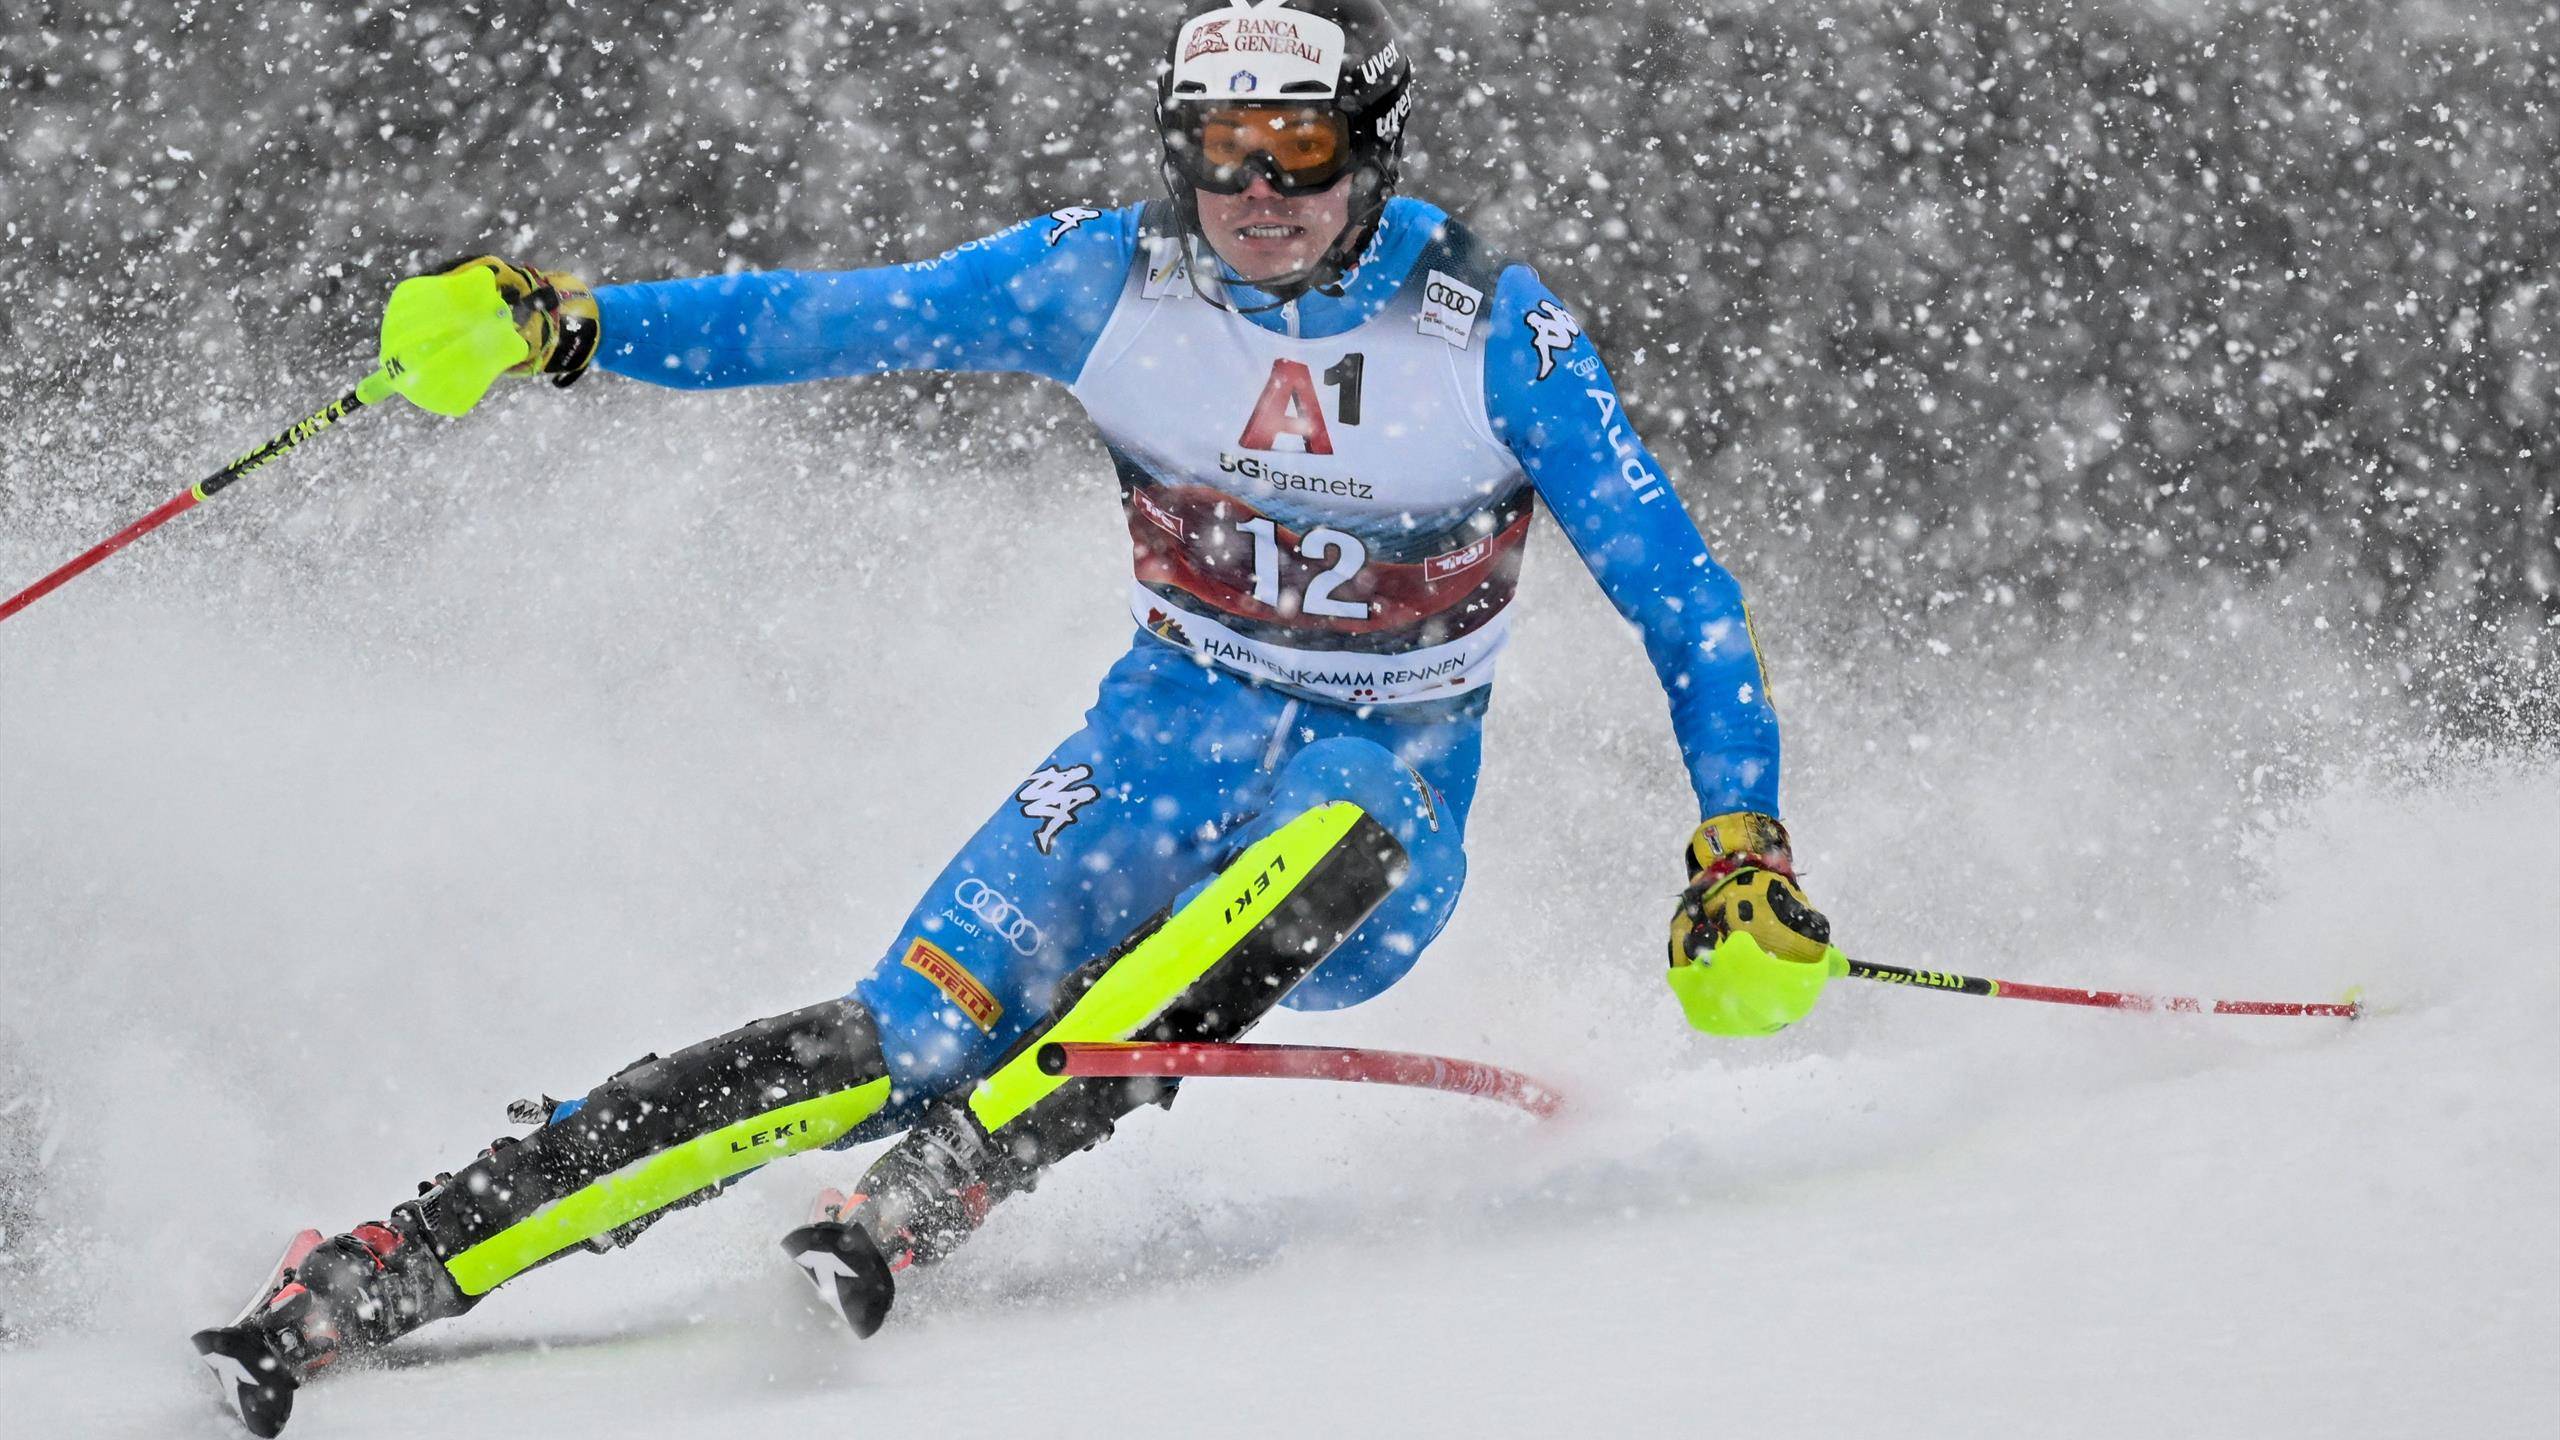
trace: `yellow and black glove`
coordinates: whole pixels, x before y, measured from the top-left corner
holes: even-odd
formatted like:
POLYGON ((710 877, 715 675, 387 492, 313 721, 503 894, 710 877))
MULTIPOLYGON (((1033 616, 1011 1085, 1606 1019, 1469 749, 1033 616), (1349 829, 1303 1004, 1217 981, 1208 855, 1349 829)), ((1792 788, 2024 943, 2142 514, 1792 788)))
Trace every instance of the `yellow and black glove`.
POLYGON ((391 293, 380 330, 381 381, 422 408, 451 417, 469 413, 500 374, 547 374, 560 386, 570 385, 588 369, 601 338, 599 311, 591 290, 575 276, 518 266, 494 256, 482 256, 401 282, 391 293))
POLYGON ((557 387, 570 386, 586 372, 595 354, 601 333, 599 310, 591 288, 574 274, 523 267, 496 256, 477 256, 455 264, 442 273, 451 274, 477 269, 487 269, 496 283, 500 299, 509 306, 518 332, 527 343, 528 357, 505 373, 549 375, 557 387))
POLYGON ((1808 1014, 1832 975, 1846 971, 1845 959, 1831 946, 1829 921, 1808 903, 1796 878, 1786 827, 1774 817, 1748 811, 1709 817, 1694 833, 1685 853, 1690 879, 1670 925, 1670 985, 1694 1027, 1720 1035, 1772 1034, 1808 1014))

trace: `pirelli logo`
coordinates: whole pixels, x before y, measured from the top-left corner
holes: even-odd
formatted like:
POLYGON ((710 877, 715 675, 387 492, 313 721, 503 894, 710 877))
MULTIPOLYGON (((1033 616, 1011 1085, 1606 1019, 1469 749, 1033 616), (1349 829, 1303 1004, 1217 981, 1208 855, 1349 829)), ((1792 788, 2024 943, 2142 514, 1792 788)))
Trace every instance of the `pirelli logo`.
POLYGON ((922 938, 912 940, 903 960, 905 966, 928 979, 959 1009, 984 1031, 992 1032, 993 1025, 1002 1013, 1002 1005, 980 981, 943 950, 922 938))

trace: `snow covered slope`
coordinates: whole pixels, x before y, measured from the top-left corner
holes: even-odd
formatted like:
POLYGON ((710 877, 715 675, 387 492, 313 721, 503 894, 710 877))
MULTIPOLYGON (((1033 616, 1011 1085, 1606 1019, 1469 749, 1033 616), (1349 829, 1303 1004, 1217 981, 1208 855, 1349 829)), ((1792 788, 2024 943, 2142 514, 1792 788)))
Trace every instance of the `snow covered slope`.
MULTIPOLYGON (((2034 979, 2306 999, 2362 982, 2383 1013, 2363 1024, 2135 1017, 1841 984, 1806 1027, 1754 1045, 1686 1033, 1655 971, 1687 798, 1642 660, 1552 532, 1536 543, 1519 646, 1495 712, 1469 899, 1415 977, 1369 1008, 1275 1021, 1262 1037, 1389 1044, 1497 1059, 1557 1080, 1579 1107, 1552 1127, 1445 1096, 1205 1082, 1008 1209, 859 1348, 805 1308, 772 1240, 861 1156, 796 1161, 610 1257, 574 1257, 303 1399, 294 1435, 999 1435, 1704 1433, 1758 1436, 2548 1435, 2560 1419, 2555 1018, 2560 1018, 2560 765, 2434 749, 2299 606, 2170 594, 2143 624, 1991 655, 1960 634, 1849 670, 1781 668, 1794 820, 1817 899, 1857 954, 2034 979)), ((840 990, 881 950, 916 887, 1077 713, 1120 644, 1118 516, 1097 464, 1036 488, 1004 457, 963 472, 878 452, 856 466, 788 425, 794 398, 581 396, 614 459, 529 423, 544 394, 474 432, 404 419, 173 528, 0 632, 0 943, 11 1002, 0 1039, 67 1118, 33 1200, 65 1232, 46 1271, 0 1266, 0 1314, 45 1332, 0 1355, 0 1428, 23 1435, 222 1435, 184 1335, 232 1311, 291 1227, 366 1219, 500 1132, 506 1099, 576 1092, 631 1057, 840 990), (520 480, 471 457, 503 425, 520 480)), ((1758 614, 1777 663, 1814 653, 1825 622, 1768 586, 1758 614)), ((48 558, 7 541, 5 574, 48 558)))

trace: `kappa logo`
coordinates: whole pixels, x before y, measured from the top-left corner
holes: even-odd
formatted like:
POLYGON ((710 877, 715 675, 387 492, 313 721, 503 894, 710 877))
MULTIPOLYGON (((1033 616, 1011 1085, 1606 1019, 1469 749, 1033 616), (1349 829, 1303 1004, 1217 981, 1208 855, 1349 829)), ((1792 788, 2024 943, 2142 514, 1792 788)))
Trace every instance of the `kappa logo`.
POLYGON ((1027 818, 1043 822, 1034 837, 1037 848, 1043 855, 1050 854, 1057 834, 1068 825, 1074 823, 1081 808, 1099 798, 1099 790, 1083 783, 1093 775, 1090 766, 1078 765, 1064 768, 1048 767, 1034 773, 1014 795, 1021 813, 1027 818))
POLYGON ((1053 211, 1047 218, 1056 222, 1044 237, 1048 245, 1055 247, 1063 237, 1089 221, 1101 218, 1102 212, 1088 207, 1076 206, 1053 211))
POLYGON ((1044 942, 1043 931, 1006 896, 974 876, 961 881, 953 893, 954 902, 1003 939, 1019 955, 1029 957, 1037 953, 1044 942))
POLYGON ((1229 77, 1228 88, 1232 94, 1248 94, 1257 91, 1259 87, 1259 77, 1255 72, 1248 70, 1240 70, 1229 77))
POLYGON ((1545 299, 1524 315, 1522 320, 1530 332, 1539 362, 1534 380, 1543 381, 1554 371, 1558 354, 1571 348, 1583 333, 1578 323, 1554 299, 1545 299))

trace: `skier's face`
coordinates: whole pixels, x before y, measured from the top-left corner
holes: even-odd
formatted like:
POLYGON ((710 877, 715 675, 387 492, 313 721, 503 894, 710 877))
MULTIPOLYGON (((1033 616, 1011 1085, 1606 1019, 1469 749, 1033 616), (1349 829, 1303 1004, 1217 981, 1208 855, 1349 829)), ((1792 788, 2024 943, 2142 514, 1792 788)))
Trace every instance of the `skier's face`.
POLYGON ((1347 225, 1350 178, 1347 174, 1325 190, 1294 196, 1283 195, 1259 175, 1240 193, 1225 196, 1203 189, 1196 193, 1202 234, 1239 278, 1249 283, 1288 275, 1314 266, 1347 225))

